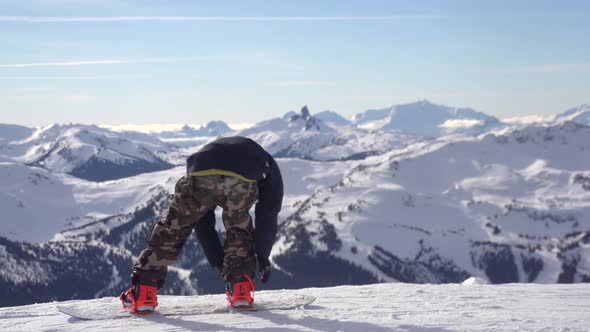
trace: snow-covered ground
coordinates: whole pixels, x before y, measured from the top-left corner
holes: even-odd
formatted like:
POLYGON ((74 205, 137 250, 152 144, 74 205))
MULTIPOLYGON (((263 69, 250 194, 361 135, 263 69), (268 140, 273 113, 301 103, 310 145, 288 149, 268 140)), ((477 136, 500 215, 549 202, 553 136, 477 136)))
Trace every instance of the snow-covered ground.
MULTIPOLYGON (((38 304, 0 309, 0 329, 4 331, 158 331, 360 331, 410 331, 433 332, 468 331, 590 331, 590 288, 583 284, 563 285, 517 284, 497 285, 476 284, 422 285, 395 283, 361 286, 349 286, 259 292, 259 296, 280 295, 295 293, 312 295, 317 298, 314 303, 298 309, 251 312, 237 312, 175 316, 164 316, 156 314, 118 319, 90 321, 79 320, 58 312, 55 305, 72 302, 38 304)), ((191 297, 161 296, 159 310, 165 311, 167 306, 190 302, 191 297)), ((199 303, 209 303, 214 308, 225 301, 223 294, 199 297, 199 303)), ((83 302, 92 309, 94 299, 83 302)))

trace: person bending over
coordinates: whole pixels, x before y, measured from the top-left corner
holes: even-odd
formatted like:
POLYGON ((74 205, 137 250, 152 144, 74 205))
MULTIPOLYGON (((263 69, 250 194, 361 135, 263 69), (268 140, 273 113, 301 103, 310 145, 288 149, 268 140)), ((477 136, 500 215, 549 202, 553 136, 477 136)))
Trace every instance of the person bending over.
POLYGON ((225 281, 228 300, 233 307, 251 307, 253 303, 252 291, 256 288, 253 280, 257 267, 262 274, 261 282, 265 283, 270 276, 271 268, 269 257, 277 232, 277 217, 281 207, 283 195, 283 182, 279 168, 272 156, 253 140, 237 136, 217 139, 187 158, 187 174, 177 182, 168 212, 164 219, 156 223, 147 244, 135 263, 131 277, 132 287, 123 292, 120 297, 124 307, 135 313, 150 313, 157 307, 157 292, 164 284, 168 266, 175 262, 184 243, 194 229, 210 265, 220 270, 225 281), (214 210, 218 205, 223 209, 222 218, 226 233, 223 246, 220 242, 215 226, 214 210), (255 226, 249 213, 250 208, 255 204, 255 226))

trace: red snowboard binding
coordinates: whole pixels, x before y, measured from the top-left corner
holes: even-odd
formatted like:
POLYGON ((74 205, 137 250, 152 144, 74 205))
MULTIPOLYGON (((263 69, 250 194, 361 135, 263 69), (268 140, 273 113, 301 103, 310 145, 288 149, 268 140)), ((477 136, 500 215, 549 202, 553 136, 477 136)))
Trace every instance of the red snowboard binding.
POLYGON ((246 274, 244 274, 243 277, 239 277, 232 281, 226 283, 226 293, 227 299, 231 307, 238 309, 247 309, 253 307, 254 300, 253 296, 255 291, 255 285, 252 279, 246 274))
POLYGON ((148 314, 154 311, 154 309, 158 306, 157 297, 157 288, 155 287, 137 284, 136 286, 130 288, 122 293, 119 297, 122 303, 123 309, 129 309, 132 313, 137 314, 148 314))

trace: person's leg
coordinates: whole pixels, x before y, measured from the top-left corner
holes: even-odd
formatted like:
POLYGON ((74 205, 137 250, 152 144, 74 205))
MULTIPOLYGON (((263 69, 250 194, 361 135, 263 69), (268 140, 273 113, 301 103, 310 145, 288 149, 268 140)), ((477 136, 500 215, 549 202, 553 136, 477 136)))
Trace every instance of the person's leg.
POLYGON ((250 277, 254 276, 256 269, 256 260, 254 250, 253 225, 249 211, 251 207, 258 198, 258 188, 256 182, 248 182, 232 177, 226 177, 222 184, 225 196, 225 201, 222 206, 223 210, 222 216, 226 232, 224 244, 224 257, 223 272, 225 280, 228 281, 246 274, 250 277))
POLYGON ((160 288, 164 282, 167 271, 167 267, 175 262, 183 245, 197 223, 207 212, 215 206, 214 199, 215 194, 213 190, 209 190, 199 182, 199 178, 188 175, 181 178, 175 186, 175 193, 172 199, 168 213, 164 220, 158 222, 153 229, 146 248, 140 255, 134 266, 133 282, 160 288))

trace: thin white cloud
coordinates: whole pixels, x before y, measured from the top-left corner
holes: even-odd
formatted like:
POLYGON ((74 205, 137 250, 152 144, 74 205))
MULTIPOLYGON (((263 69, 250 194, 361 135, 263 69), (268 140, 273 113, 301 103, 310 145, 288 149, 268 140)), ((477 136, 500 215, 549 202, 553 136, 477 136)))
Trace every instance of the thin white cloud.
MULTIPOLYGON (((113 125, 101 124, 100 126, 113 130, 118 131, 135 131, 147 133, 155 133, 159 132, 179 130, 187 124, 177 123, 175 124, 129 124, 113 125)), ((237 130, 246 129, 251 127, 255 124, 249 123, 232 123, 227 125, 232 129, 237 130)), ((188 124, 193 128, 201 128, 202 124, 188 124)))
POLYGON ((107 76, 101 75, 99 76, 0 76, 0 80, 105 80, 124 79, 145 78, 148 76, 139 76, 135 77, 131 76, 107 76))
POLYGON ((547 122, 553 119, 553 116, 543 115, 525 115, 527 116, 523 116, 507 118, 502 119, 502 122, 513 124, 525 124, 542 123, 547 122))
POLYGON ((586 72, 590 72, 590 63, 564 63, 560 64, 547 64, 524 66, 507 67, 485 68, 484 71, 489 72, 502 73, 509 74, 532 73, 565 73, 586 72))
POLYGON ((92 100, 96 98, 95 96, 85 95, 65 95, 67 96, 63 96, 63 98, 65 101, 74 102, 83 102, 92 100))
POLYGON ((40 62, 28 63, 6 64, 0 64, 0 68, 18 68, 41 67, 62 67, 75 66, 98 65, 128 64, 158 63, 169 63, 193 61, 206 60, 212 59, 210 57, 188 57, 184 58, 154 58, 132 59, 117 59, 95 60, 66 61, 54 62, 40 62))
POLYGON ((40 92, 49 91, 50 89, 46 87, 25 87, 20 89, 21 91, 32 92, 40 92))
POLYGON ((13 16, 0 16, 0 22, 9 23, 97 23, 120 22, 166 22, 185 21, 208 22, 279 22, 302 21, 378 21, 409 20, 432 19, 441 18, 444 16, 430 15, 384 15, 380 16, 95 16, 71 17, 13 16))
MULTIPOLYGON (((160 132, 167 131, 179 130, 186 124, 129 124, 113 125, 101 124, 100 126, 113 130, 118 131, 134 131, 148 133, 160 132)), ((198 128, 201 126, 197 124, 189 124, 189 126, 198 128)))
POLYGON ((332 85, 333 83, 334 82, 324 81, 312 81, 309 80, 305 81, 285 81, 273 82, 269 83, 269 85, 281 87, 298 87, 315 86, 319 86, 332 85))
POLYGON ((377 122, 368 122, 370 123, 362 124, 358 126, 360 129, 371 130, 378 128, 380 124, 377 122))
POLYGON ((343 96, 339 95, 333 98, 341 100, 344 99, 355 101, 373 101, 377 100, 381 102, 385 101, 384 100, 389 102, 393 102, 394 97, 390 94, 385 94, 381 95, 376 94, 372 95, 345 95, 343 96))
POLYGON ((228 125, 231 129, 236 130, 238 130, 247 129, 252 127, 256 124, 252 123, 229 123, 228 125))
POLYGON ((474 119, 453 119, 449 120, 446 120, 443 124, 439 125, 439 127, 447 129, 469 128, 471 127, 478 126, 483 124, 483 121, 474 119))

